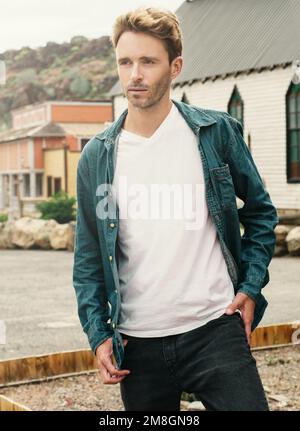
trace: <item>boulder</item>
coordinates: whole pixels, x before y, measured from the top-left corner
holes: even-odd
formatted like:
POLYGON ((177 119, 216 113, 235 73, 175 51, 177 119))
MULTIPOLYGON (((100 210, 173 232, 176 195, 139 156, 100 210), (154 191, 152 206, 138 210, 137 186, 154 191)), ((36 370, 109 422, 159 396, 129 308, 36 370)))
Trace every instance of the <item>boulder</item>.
POLYGON ((286 241, 286 237, 293 227, 294 226, 281 224, 276 226, 274 231, 276 235, 276 245, 280 246, 285 247, 287 246, 286 241))
POLYGON ((289 254, 292 255, 296 256, 300 255, 300 226, 294 227, 296 228, 291 229, 286 238, 286 241, 289 254))
POLYGON ((273 256, 276 257, 280 257, 288 254, 288 250, 286 246, 276 245, 275 246, 274 252, 273 256))
POLYGON ((16 246, 24 249, 37 248, 37 246, 35 243, 35 238, 39 230, 44 228, 45 220, 38 219, 34 219, 30 217, 23 217, 15 221, 14 228, 12 232, 12 243, 16 246))
POLYGON ((74 251, 74 241, 75 233, 76 223, 75 221, 71 221, 70 223, 69 221, 69 229, 67 235, 68 235, 67 244, 67 249, 70 251, 74 251))
POLYGON ((12 241, 12 233, 14 229, 14 226, 15 222, 13 221, 7 221, 5 222, 0 222, 0 249, 11 249, 16 248, 12 241))
POLYGON ((35 240, 35 245, 40 248, 43 249, 51 249, 51 242, 50 240, 52 233, 55 229, 58 223, 53 219, 49 219, 51 220, 43 220, 44 224, 41 227, 36 233, 34 240, 35 240))
POLYGON ((51 232, 50 240, 51 248, 56 249, 68 249, 68 245, 70 248, 70 238, 72 234, 72 228, 69 223, 59 224, 57 223, 55 227, 51 232))
POLYGON ((66 249, 70 251, 74 251, 74 239, 76 223, 75 221, 71 221, 70 223, 60 224, 53 219, 48 220, 32 218, 27 216, 17 219, 19 220, 4 222, 0 223, 0 249, 18 248, 29 249, 37 248, 44 249, 66 249))

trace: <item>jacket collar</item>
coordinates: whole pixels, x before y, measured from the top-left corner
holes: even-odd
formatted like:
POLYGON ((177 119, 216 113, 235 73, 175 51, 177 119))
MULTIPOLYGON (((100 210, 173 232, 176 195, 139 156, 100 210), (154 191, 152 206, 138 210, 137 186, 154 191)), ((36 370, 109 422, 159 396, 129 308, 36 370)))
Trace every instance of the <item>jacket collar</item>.
MULTIPOLYGON (((216 119, 202 108, 195 107, 182 102, 171 99, 195 134, 197 134, 200 127, 207 126, 216 123, 216 119)), ((103 140, 104 138, 106 148, 108 149, 110 145, 113 145, 117 137, 120 132, 123 122, 128 112, 128 108, 126 108, 121 114, 116 121, 115 121, 102 132, 96 135, 97 138, 103 140)))

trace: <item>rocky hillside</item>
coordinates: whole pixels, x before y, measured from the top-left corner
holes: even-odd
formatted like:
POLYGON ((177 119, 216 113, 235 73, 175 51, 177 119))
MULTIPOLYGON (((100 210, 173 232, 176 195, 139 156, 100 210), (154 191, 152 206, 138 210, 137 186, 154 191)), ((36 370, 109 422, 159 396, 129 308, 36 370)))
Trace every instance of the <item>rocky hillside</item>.
POLYGON ((107 98, 107 93, 117 79, 117 73, 114 50, 107 35, 97 39, 88 39, 82 36, 74 36, 70 42, 60 43, 48 42, 45 46, 34 49, 27 47, 17 50, 8 50, 0 55, 0 60, 4 60, 6 65, 7 79, 5 86, 0 86, 0 132, 11 126, 11 110, 25 105, 48 100, 102 100, 107 98))

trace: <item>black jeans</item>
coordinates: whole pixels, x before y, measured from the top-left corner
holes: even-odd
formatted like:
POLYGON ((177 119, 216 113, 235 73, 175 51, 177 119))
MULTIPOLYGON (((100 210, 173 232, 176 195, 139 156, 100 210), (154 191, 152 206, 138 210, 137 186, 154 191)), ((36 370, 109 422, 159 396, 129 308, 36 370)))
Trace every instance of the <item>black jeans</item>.
POLYGON ((125 348, 125 355, 120 369, 128 369, 132 372, 120 382, 120 391, 123 404, 126 411, 180 411, 181 392, 194 393, 201 400, 207 410, 216 411, 265 411, 269 409, 263 386, 258 372, 255 359, 252 354, 246 338, 244 323, 239 313, 231 315, 224 314, 202 326, 184 333, 162 337, 142 338, 122 334, 123 339, 129 340, 125 348))

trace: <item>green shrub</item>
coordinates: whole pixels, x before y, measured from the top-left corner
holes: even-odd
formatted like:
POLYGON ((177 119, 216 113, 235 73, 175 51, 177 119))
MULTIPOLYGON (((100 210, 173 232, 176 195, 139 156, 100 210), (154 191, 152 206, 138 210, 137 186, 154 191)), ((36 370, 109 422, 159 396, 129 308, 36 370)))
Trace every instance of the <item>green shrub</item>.
POLYGON ((60 223, 67 223, 73 220, 76 220, 76 209, 73 207, 76 202, 76 198, 70 196, 64 191, 60 191, 51 196, 49 200, 38 203, 36 207, 42 214, 40 218, 46 220, 53 219, 60 223))
POLYGON ((85 97, 88 93, 91 87, 91 83, 90 80, 87 79, 79 76, 74 79, 70 85, 70 89, 73 95, 77 97, 85 97))
POLYGON ((6 222, 8 219, 8 215, 4 213, 1 213, 0 216, 0 222, 6 222))

